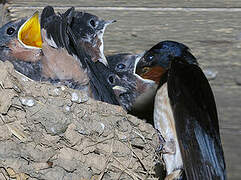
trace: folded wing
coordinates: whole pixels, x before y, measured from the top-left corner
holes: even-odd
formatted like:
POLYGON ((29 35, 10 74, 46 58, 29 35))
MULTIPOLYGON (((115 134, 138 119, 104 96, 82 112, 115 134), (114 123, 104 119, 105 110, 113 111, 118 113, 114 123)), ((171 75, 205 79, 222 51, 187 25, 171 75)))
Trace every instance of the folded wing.
POLYGON ((177 59, 177 60, 172 61, 168 76, 168 92, 174 116, 178 140, 180 146, 185 172, 188 179, 226 179, 225 162, 220 138, 218 120, 216 105, 212 91, 208 81, 202 71, 197 65, 184 63, 182 60, 177 59))

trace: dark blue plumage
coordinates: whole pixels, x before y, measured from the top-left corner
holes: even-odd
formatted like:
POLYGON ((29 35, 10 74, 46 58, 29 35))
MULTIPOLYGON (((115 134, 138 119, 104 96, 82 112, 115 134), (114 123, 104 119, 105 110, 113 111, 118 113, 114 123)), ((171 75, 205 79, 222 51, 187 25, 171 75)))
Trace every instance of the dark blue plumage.
POLYGON ((144 54, 143 58, 138 63, 136 69, 136 73, 142 77, 156 81, 158 78, 152 75, 159 75, 159 88, 167 82, 168 97, 172 110, 172 114, 174 118, 175 130, 179 146, 180 150, 183 163, 183 167, 187 179, 203 180, 204 179, 226 179, 226 169, 221 141, 220 137, 217 111, 214 97, 210 86, 207 79, 199 66, 195 57, 190 52, 189 48, 183 44, 172 41, 163 41, 154 46, 144 54))

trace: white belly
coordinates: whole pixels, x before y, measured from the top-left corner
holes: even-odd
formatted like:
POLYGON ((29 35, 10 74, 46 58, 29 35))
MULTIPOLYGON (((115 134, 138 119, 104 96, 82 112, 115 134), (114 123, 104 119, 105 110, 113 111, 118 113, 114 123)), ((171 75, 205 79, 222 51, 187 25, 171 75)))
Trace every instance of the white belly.
POLYGON ((164 160, 166 166, 167 174, 168 175, 174 171, 175 170, 182 168, 183 166, 180 150, 176 135, 175 127, 175 123, 172 110, 170 105, 167 88, 167 83, 165 83, 157 92, 155 99, 154 114, 154 125, 156 129, 160 132, 165 141, 165 144, 163 148, 167 151, 163 156, 163 160, 164 160))

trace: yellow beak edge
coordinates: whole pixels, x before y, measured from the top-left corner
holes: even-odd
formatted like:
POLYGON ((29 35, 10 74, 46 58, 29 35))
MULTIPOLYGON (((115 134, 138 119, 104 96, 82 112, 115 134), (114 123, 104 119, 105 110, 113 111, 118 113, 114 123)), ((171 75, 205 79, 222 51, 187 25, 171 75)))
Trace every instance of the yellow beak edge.
POLYGON ((34 49, 38 49, 42 48, 41 28, 40 25, 39 17, 39 13, 37 12, 35 12, 20 28, 18 32, 18 39, 25 47, 34 49))

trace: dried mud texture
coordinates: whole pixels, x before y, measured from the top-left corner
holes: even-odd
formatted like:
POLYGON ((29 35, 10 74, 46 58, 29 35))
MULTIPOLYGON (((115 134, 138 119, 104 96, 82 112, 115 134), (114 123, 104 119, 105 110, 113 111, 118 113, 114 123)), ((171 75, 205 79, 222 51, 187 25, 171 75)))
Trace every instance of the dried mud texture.
POLYGON ((157 134, 151 125, 129 115, 118 106, 111 105, 91 99, 83 92, 78 91, 59 85, 53 85, 46 83, 41 83, 35 82, 14 71, 13 66, 8 62, 4 63, 0 61, 0 179, 16 179, 20 180, 31 179, 61 179, 66 180, 71 179, 75 180, 100 179, 157 179, 155 176, 154 167, 160 158, 156 151, 159 142, 157 134))

